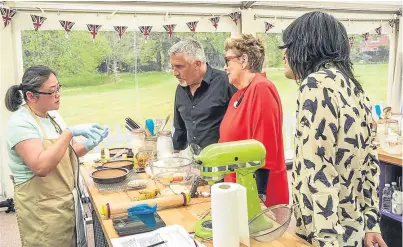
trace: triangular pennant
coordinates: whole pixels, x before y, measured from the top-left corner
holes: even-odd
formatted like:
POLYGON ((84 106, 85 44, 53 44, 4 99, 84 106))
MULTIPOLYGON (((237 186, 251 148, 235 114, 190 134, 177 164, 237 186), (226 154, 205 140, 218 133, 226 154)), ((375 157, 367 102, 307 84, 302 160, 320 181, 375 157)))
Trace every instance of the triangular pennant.
POLYGON ((140 31, 145 37, 147 39, 151 31, 153 26, 139 26, 139 29, 140 31))
POLYGON ((369 38, 369 32, 365 32, 367 33, 362 34, 362 36, 366 42, 369 38))
POLYGON ((191 32, 195 32, 196 30, 196 26, 197 28, 198 21, 194 21, 192 22, 188 22, 186 23, 191 32))
POLYGON ((214 18, 210 18, 210 20, 215 29, 216 30, 217 30, 219 21, 220 21, 220 17, 212 17, 214 18))
POLYGON ((36 15, 32 15, 31 13, 31 17, 35 31, 37 31, 41 26, 47 18, 45 17, 38 16, 36 15))
POLYGON ((234 12, 229 14, 232 19, 235 23, 237 25, 238 22, 241 14, 241 12, 237 11, 239 12, 234 12))
POLYGON ((73 22, 61 20, 59 20, 59 21, 61 25, 64 28, 65 32, 65 36, 67 40, 68 38, 68 34, 71 30, 75 23, 73 22))
POLYGON ((170 24, 168 25, 163 25, 164 28, 167 32, 170 38, 172 38, 172 35, 176 26, 176 24, 170 24))
POLYGON ((350 47, 352 47, 354 42, 354 37, 349 37, 349 43, 350 47))
POLYGON ((91 24, 86 24, 89 31, 92 36, 93 41, 95 41, 95 38, 98 32, 98 31, 101 27, 101 25, 91 24))
POLYGON ((274 25, 270 23, 265 21, 265 32, 271 31, 269 30, 271 29, 275 26, 274 25))
POLYGON ((381 36, 382 34, 382 26, 377 27, 379 28, 375 28, 375 31, 377 35, 381 36))
POLYGON ((16 13, 17 12, 16 10, 4 8, 0 7, 1 12, 3 21, 4 23, 4 28, 8 26, 11 22, 12 18, 16 13))
POLYGON ((120 41, 122 37, 122 36, 125 32, 128 27, 129 26, 114 26, 115 31, 118 33, 119 39, 120 41))

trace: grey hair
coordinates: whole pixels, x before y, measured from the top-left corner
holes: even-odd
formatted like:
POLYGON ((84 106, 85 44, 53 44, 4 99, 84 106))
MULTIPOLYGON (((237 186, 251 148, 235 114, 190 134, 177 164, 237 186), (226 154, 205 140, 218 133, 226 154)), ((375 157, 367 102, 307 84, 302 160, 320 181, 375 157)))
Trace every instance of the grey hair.
POLYGON ((39 89, 48 79, 51 74, 57 75, 56 73, 48 67, 40 65, 36 65, 28 68, 25 72, 22 79, 22 83, 19 85, 14 85, 10 87, 7 91, 5 98, 5 106, 9 111, 14 112, 20 107, 23 102, 23 98, 26 102, 27 100, 26 92, 31 91, 35 91, 39 89))
POLYGON ((169 56, 171 56, 179 53, 183 53, 187 59, 188 58, 191 57, 204 63, 206 62, 206 58, 203 47, 202 47, 201 43, 196 40, 192 39, 184 39, 173 45, 168 51, 169 56))

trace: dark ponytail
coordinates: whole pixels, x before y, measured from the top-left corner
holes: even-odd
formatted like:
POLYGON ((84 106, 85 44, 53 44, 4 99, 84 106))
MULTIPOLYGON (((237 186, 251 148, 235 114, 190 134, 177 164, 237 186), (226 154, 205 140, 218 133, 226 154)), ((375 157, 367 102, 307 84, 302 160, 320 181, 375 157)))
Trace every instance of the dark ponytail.
POLYGON ((37 91, 48 79, 51 74, 54 74, 56 77, 56 73, 47 66, 40 65, 36 65, 28 68, 25 72, 22 79, 22 83, 19 85, 14 85, 9 88, 6 94, 5 99, 5 104, 7 109, 12 112, 16 111, 20 107, 23 102, 23 98, 26 102, 27 99, 26 92, 30 91, 35 94, 34 91, 37 91))
POLYGON ((19 85, 12 85, 7 91, 5 98, 5 105, 8 110, 12 112, 15 112, 20 106, 23 102, 23 97, 21 92, 19 89, 19 85))

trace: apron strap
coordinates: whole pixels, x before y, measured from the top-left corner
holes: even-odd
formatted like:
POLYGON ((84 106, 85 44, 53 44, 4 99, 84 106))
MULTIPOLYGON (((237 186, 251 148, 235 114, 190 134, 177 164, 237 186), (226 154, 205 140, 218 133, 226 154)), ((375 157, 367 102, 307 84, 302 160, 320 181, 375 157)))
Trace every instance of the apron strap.
MULTIPOLYGON (((79 187, 79 162, 78 157, 75 152, 74 149, 70 143, 68 149, 68 150, 70 158, 70 161, 74 176, 74 187, 77 188, 79 187), (77 167, 75 167, 75 163, 77 163, 77 167)), ((35 120, 39 126, 43 134, 45 139, 48 139, 47 135, 42 124, 39 120, 36 114, 34 114, 30 107, 26 104, 23 106, 28 109, 32 116, 35 120)), ((47 115, 55 129, 58 134, 62 134, 62 130, 59 124, 48 114, 47 115)))
POLYGON ((27 109, 28 109, 32 116, 39 126, 43 134, 45 139, 48 139, 47 135, 42 124, 39 120, 37 116, 35 115, 37 114, 34 114, 30 107, 26 104, 23 106, 27 109))

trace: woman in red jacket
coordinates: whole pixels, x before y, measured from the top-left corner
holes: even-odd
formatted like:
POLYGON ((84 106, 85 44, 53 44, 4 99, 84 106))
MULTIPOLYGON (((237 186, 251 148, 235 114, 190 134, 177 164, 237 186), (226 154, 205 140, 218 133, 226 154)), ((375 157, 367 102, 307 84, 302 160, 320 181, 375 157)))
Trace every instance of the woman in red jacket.
MULTIPOLYGON (((289 195, 287 177, 284 155, 282 132, 282 123, 283 119, 281 101, 275 85, 267 79, 265 73, 261 73, 265 55, 265 51, 262 40, 255 37, 249 34, 244 34, 238 37, 227 40, 225 44, 225 60, 226 64, 225 69, 229 78, 229 82, 239 90, 232 97, 220 127, 220 137, 219 142, 226 142, 250 139, 254 139, 263 143, 266 149, 266 162, 263 168, 256 172, 256 176, 258 191, 260 195, 265 195, 265 205, 270 206, 278 204, 289 204, 289 195)), ((235 174, 230 174, 225 177, 225 181, 230 182, 235 182, 235 174)))

